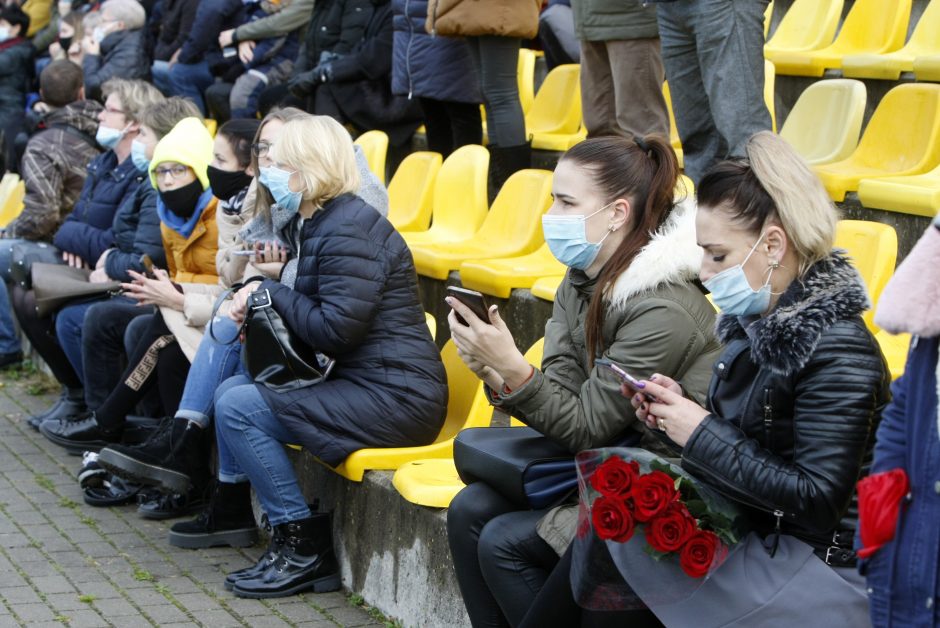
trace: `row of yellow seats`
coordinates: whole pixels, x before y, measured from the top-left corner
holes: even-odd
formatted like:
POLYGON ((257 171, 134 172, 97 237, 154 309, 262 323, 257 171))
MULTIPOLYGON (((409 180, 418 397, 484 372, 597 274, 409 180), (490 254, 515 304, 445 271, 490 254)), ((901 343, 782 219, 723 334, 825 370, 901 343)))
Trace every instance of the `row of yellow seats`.
POLYGON ((839 30, 839 22, 845 0, 795 0, 765 47, 765 57, 774 62, 780 74, 808 76, 822 76, 827 69, 842 69, 844 76, 897 80, 902 72, 914 72, 917 79, 936 80, 940 77, 940 1, 932 0, 923 13, 906 44, 905 40, 911 16, 912 0, 855 0, 839 30))
POLYGON ((4 228, 19 216, 23 209, 23 200, 25 196, 25 184, 16 173, 5 173, 0 181, 0 228, 4 228))

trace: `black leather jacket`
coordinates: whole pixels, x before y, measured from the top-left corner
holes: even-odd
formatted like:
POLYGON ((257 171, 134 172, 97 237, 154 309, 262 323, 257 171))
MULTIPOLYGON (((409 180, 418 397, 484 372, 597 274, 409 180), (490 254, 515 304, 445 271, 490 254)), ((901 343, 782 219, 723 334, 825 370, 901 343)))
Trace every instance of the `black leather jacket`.
POLYGON ((817 554, 836 567, 854 563, 851 545, 856 523, 856 481, 869 471, 878 419, 890 396, 888 371, 879 347, 859 315, 869 306, 864 284, 844 256, 837 252, 812 267, 802 280, 794 281, 770 314, 752 322, 726 316, 718 321, 718 336, 727 347, 715 365, 708 400, 709 416, 696 428, 682 452, 683 468, 745 506, 756 532, 769 535, 776 531, 796 536, 817 548, 817 554))

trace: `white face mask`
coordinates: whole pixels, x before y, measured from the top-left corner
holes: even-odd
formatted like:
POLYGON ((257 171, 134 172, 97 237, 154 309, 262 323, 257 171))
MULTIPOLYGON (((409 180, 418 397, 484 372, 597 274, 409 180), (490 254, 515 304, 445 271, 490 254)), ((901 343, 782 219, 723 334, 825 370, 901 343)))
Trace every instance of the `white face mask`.
POLYGON ((0 27, 0 42, 8 40, 11 36, 10 29, 7 27, 0 27))
POLYGON ((109 34, 106 28, 102 26, 96 26, 93 30, 92 37, 96 43, 101 44, 104 38, 109 34))

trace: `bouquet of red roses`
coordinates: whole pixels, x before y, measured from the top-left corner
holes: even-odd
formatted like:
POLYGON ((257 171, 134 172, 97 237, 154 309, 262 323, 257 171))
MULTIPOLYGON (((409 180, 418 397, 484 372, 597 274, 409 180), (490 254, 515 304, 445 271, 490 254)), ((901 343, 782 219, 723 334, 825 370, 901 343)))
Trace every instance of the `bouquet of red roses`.
MULTIPOLYGON (((628 590, 612 597, 629 602, 618 607, 637 606, 635 596, 647 604, 653 601, 647 596, 654 596, 656 602, 673 601, 691 595, 705 578, 717 568, 740 539, 737 509, 726 500, 691 477, 678 466, 645 450, 630 448, 612 448, 582 452, 577 457, 580 494, 580 509, 575 562, 581 561, 590 573, 581 578, 582 590, 603 588, 608 599, 612 594, 610 582, 600 586, 604 570, 597 568, 607 557, 598 558, 600 548, 590 546, 600 541, 605 545, 615 568, 606 571, 622 575, 628 590)), ((612 608, 608 600, 602 607, 612 608)), ((599 607, 595 602, 588 607, 599 607)))

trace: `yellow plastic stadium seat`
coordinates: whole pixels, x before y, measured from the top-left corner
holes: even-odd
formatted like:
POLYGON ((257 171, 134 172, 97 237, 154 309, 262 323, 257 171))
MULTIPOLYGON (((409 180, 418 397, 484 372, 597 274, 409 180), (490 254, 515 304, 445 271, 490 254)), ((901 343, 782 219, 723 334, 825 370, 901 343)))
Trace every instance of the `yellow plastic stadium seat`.
POLYGON ((434 184, 442 163, 442 156, 435 152, 415 152, 410 154, 402 161, 388 185, 389 208, 388 219, 398 231, 415 231, 428 229, 431 218, 434 184))
POLYGON ((865 178, 923 174, 940 163, 940 85, 923 83, 900 85, 890 90, 883 98, 871 118, 855 151, 847 159, 814 167, 832 199, 838 202, 844 200, 846 192, 857 190, 860 181, 865 178))
POLYGON ((542 299, 553 302, 557 290, 565 275, 560 275, 548 276, 537 279, 531 289, 531 293, 535 296, 542 299))
MULTIPOLYGON (((893 227, 879 222, 851 220, 842 220, 837 223, 835 246, 847 251, 868 289, 869 298, 873 304, 878 302, 881 293, 894 272, 897 259, 898 246, 896 233, 893 227)), ((879 328, 873 323, 874 311, 870 309, 862 317, 874 334, 879 328)))
POLYGON ((864 54, 882 54, 900 49, 904 45, 911 9, 911 0, 855 0, 833 44, 817 50, 781 50, 771 57, 780 74, 821 77, 827 69, 838 69, 842 67, 842 61, 845 56, 864 54))
POLYGON ((457 149, 443 162, 434 185, 432 208, 432 224, 429 229, 421 231, 402 231, 401 235, 410 247, 427 243, 450 242, 469 238, 478 230, 488 212, 487 185, 489 153, 484 147, 477 145, 468 145, 457 149))
POLYGON ((915 77, 918 81, 940 81, 940 54, 931 54, 933 55, 920 56, 914 59, 913 66, 913 70, 915 77))
POLYGON ((1 209, 13 192, 15 187, 20 180, 18 174, 7 172, 0 179, 0 207, 1 209))
POLYGON ((429 458, 452 458, 453 439, 460 430, 469 427, 485 427, 491 425, 492 409, 483 392, 483 384, 459 357, 453 341, 449 340, 441 351, 448 382, 448 404, 446 418, 437 439, 430 445, 413 447, 364 449, 353 452, 333 471, 353 481, 361 481, 366 470, 393 470, 410 461, 429 458))
POLYGON ((858 195, 863 206, 929 217, 934 217, 940 210, 940 166, 924 174, 918 175, 864 179, 859 183, 858 195))
POLYGON ((211 136, 215 137, 218 129, 218 122, 214 119, 206 118, 204 120, 204 124, 211 136))
POLYGON ((24 207, 23 201, 25 196, 25 183, 17 178, 14 183, 12 189, 0 208, 0 226, 4 227, 10 223, 20 215, 24 207))
POLYGON ((425 312, 426 323, 429 329, 432 338, 436 338, 437 325, 435 316, 429 312, 425 312))
POLYGON ((677 156, 678 164, 680 168, 684 168, 683 152, 674 114, 668 82, 664 82, 663 87, 663 92, 667 107, 670 132, 670 142, 677 156))
POLYGON ((517 81, 519 92, 520 103, 524 114, 529 111, 535 98, 535 69, 537 56, 534 50, 526 48, 520 48, 517 70, 517 81))
POLYGON ((461 283, 464 287, 502 298, 508 298, 513 288, 531 288, 535 281, 543 276, 564 273, 566 269, 564 265, 557 261, 545 243, 534 252, 521 256, 498 259, 486 259, 465 261, 460 267, 460 275, 461 283))
POLYGON ((360 146, 364 153, 370 169, 383 185, 386 183, 385 171, 387 151, 389 142, 389 138, 384 132, 377 130, 372 130, 364 133, 357 138, 354 143, 360 146))
POLYGON ((882 329, 874 335, 887 361, 892 380, 899 378, 904 373, 911 340, 910 334, 903 334, 893 335, 882 329))
POLYGON ((553 140, 545 136, 566 136, 569 141, 580 132, 582 116, 580 84, 580 66, 576 64, 566 64, 555 67, 545 78, 525 119, 527 132, 535 149, 553 140))
POLYGON ((836 33, 845 0, 795 0, 781 20, 774 34, 764 47, 764 54, 767 59, 776 62, 780 53, 818 50, 831 44, 836 33))
POLYGON ((775 82, 776 70, 774 65, 770 60, 765 60, 764 98, 767 107, 771 118, 772 130, 775 134, 777 131, 777 127, 775 111, 775 82))
POLYGON ((848 158, 857 147, 867 100, 866 88, 862 82, 850 79, 830 79, 814 83, 805 89, 792 109, 780 132, 780 136, 792 145, 801 156, 811 165, 823 165, 848 158))
POLYGON ((546 170, 524 169, 511 175, 500 191, 478 232, 466 239, 450 242, 419 244, 411 246, 415 267, 419 274, 438 279, 446 279, 450 271, 459 269, 462 263, 469 259, 498 258, 516 256, 533 252, 543 241, 540 216, 551 206, 552 173, 546 170))
POLYGON ((844 76, 849 77, 891 80, 898 80, 902 72, 910 72, 914 70, 914 61, 916 57, 940 53, 940 1, 933 0, 926 8, 907 43, 899 50, 882 54, 870 54, 850 55, 843 58, 842 68, 844 76))
MULTIPOLYGON (((435 459, 423 459, 405 463, 398 468, 393 477, 393 485, 407 501, 420 505, 439 508, 446 508, 459 491, 465 486, 459 477, 452 457, 435 459)), ((544 337, 535 342, 525 354, 526 359, 536 367, 540 367, 544 343, 544 337)), ((512 419, 511 426, 519 426, 524 425, 516 419, 512 419)))

